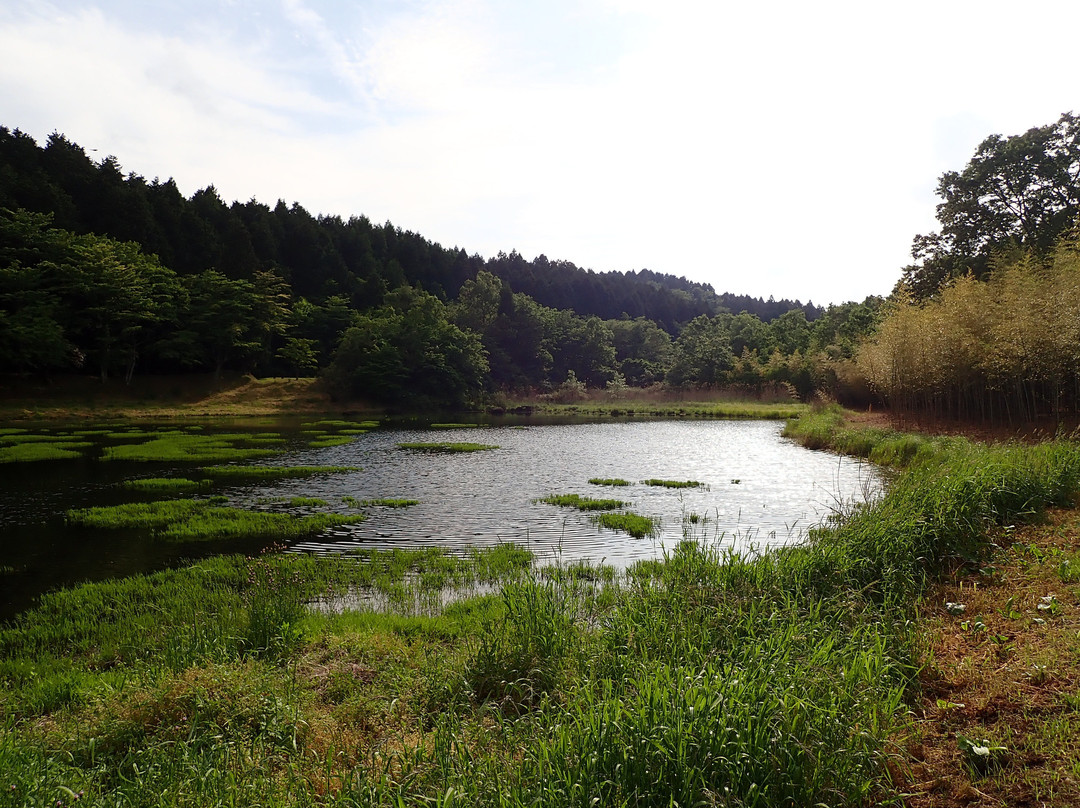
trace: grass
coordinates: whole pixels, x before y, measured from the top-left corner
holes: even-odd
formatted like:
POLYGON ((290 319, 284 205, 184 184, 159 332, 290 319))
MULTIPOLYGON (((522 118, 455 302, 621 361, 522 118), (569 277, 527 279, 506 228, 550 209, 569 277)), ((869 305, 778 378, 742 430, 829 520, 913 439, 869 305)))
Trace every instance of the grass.
POLYGON ((212 481, 204 480, 197 481, 185 478, 142 478, 123 481, 120 485, 130 490, 153 492, 182 491, 196 490, 207 486, 212 481))
POLYGON ((643 538, 656 535, 658 531, 658 525, 655 519, 631 513, 600 513, 595 517, 598 524, 603 527, 627 533, 636 538, 643 538))
POLYGON ((481 425, 477 423, 434 423, 430 424, 430 429, 457 429, 476 428, 481 425))
MULTIPOLYGON (((320 514, 302 517, 284 513, 255 512, 229 507, 222 507, 206 500, 182 499, 147 503, 134 503, 69 510, 66 515, 69 524, 96 529, 117 529, 138 528, 150 530, 154 538, 170 541, 198 541, 223 538, 254 537, 281 540, 310 535, 331 526, 358 522, 366 518, 360 515, 320 514)), ((327 504, 320 500, 305 500, 298 504, 327 504)))
POLYGON ((419 504, 418 500, 399 498, 381 498, 361 500, 351 496, 346 496, 342 498, 343 503, 355 508, 370 507, 405 508, 419 504))
POLYGON ((679 489, 682 488, 692 488, 701 487, 705 484, 697 481, 682 481, 658 479, 645 479, 642 484, 658 487, 673 488, 679 489))
MULTIPOLYGON (((48 593, 37 607, 0 631, 0 804, 70 804, 67 788, 85 804, 198 804, 568 806, 592 805, 957 805, 985 793, 1002 804, 1075 804, 1079 702, 1075 624, 1080 595, 1070 583, 1077 517, 1052 510, 1071 503, 1080 482, 1080 447, 1063 441, 1036 446, 982 446, 954 439, 919 450, 892 450, 902 471, 878 501, 844 510, 803 544, 745 557, 691 534, 658 559, 638 562, 622 573, 581 564, 532 569, 523 550, 506 545, 463 559, 435 552, 358 553, 355 557, 266 556, 220 558, 175 570, 48 593), (983 743, 1009 751, 993 769, 971 765, 983 743), (963 616, 948 614, 944 601, 966 603, 963 616)), ((868 453, 906 444, 884 430, 862 442, 868 453)))
POLYGON ((405 442, 397 444, 400 448, 431 453, 466 453, 496 449, 500 446, 467 442, 405 442))
POLYGON ((0 464, 74 459, 82 456, 80 449, 90 447, 89 443, 66 442, 62 444, 29 442, 31 443, 19 443, 12 445, 0 446, 0 464))
POLYGON ((202 462, 225 460, 241 460, 267 457, 276 454, 279 450, 247 445, 237 445, 251 442, 250 435, 224 433, 212 435, 202 435, 179 431, 162 433, 146 442, 104 447, 102 460, 118 461, 163 462, 202 462))
POLYGON ((200 468, 201 473, 217 478, 281 479, 361 471, 358 467, 344 466, 296 466, 274 465, 219 465, 200 468))
POLYGON ((587 482, 594 485, 619 487, 622 486, 628 486, 632 484, 628 481, 620 478, 590 478, 587 482))
POLYGON ((563 494, 559 495, 552 495, 536 500, 540 502, 565 507, 575 508, 584 511, 593 511, 612 510, 624 507, 627 503, 621 500, 613 499, 598 499, 581 496, 577 494, 563 494))

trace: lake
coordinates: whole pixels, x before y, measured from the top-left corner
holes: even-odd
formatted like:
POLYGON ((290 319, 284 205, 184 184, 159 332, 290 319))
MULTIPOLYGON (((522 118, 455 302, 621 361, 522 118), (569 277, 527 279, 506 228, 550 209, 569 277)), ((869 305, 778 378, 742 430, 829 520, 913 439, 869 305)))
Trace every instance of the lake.
MULTIPOLYGON (((324 499, 329 505, 295 509, 302 513, 346 510, 342 499, 405 498, 420 502, 408 508, 370 507, 364 523, 337 527, 285 547, 290 552, 339 553, 362 549, 437 547, 452 552, 504 542, 520 543, 544 558, 586 559, 623 568, 640 559, 659 557, 685 536, 746 552, 802 540, 806 530, 845 504, 880 492, 882 477, 873 465, 801 447, 779 436, 783 424, 772 421, 647 421, 497 425, 450 430, 411 426, 384 427, 353 436, 345 444, 317 449, 298 421, 283 421, 269 427, 284 440, 277 455, 251 462, 268 464, 357 466, 360 471, 269 482, 222 481, 195 496, 218 495, 237 507, 281 510, 281 500, 300 496, 324 499), (627 501, 627 509, 658 521, 656 537, 640 539, 598 526, 589 514, 536 501, 551 494, 570 494, 627 501), (462 454, 431 454, 401 449, 400 442, 462 441, 497 445, 498 449, 462 454), (679 489, 645 485, 647 479, 699 481, 699 487, 679 489), (618 487, 590 485, 590 478, 622 478, 632 484, 618 487)), ((41 591, 76 582, 145 572, 222 552, 258 553, 266 547, 265 539, 163 542, 140 530, 100 531, 67 525, 64 514, 68 509, 149 499, 121 487, 123 481, 141 477, 198 476, 199 464, 100 460, 109 438, 82 435, 92 445, 77 459, 0 465, 0 620, 26 608, 41 591)), ((269 429, 232 423, 220 430, 269 429)))

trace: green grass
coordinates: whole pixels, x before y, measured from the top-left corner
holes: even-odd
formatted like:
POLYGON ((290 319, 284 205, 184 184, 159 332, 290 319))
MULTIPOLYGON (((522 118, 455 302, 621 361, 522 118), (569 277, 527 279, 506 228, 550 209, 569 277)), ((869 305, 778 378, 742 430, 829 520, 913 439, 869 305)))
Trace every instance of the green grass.
POLYGON ((430 424, 430 429, 455 429, 476 428, 481 425, 477 423, 434 423, 430 424))
POLYGON ((619 478, 590 478, 587 482, 594 485, 607 486, 613 486, 618 487, 631 485, 630 481, 619 478))
POLYGON ((1037 518, 1048 505, 1070 503, 1080 485, 1080 447, 1064 441, 1035 446, 981 446, 953 439, 913 450, 895 434, 864 437, 864 451, 891 452, 908 464, 878 501, 843 511, 803 544, 745 557, 691 535, 655 560, 638 562, 623 573, 581 564, 533 570, 523 550, 507 545, 461 558, 432 551, 357 554, 347 557, 274 556, 219 558, 175 570, 47 593, 36 608, 0 630, 0 805, 45 805, 83 790, 85 804, 212 804, 544 806, 900 804, 905 785, 890 778, 906 764, 894 739, 911 723, 921 661, 914 629, 926 583, 970 562, 974 571, 992 549, 989 528, 1037 518))
POLYGON ((196 490, 207 486, 212 481, 206 480, 197 481, 185 478, 143 478, 127 480, 121 483, 123 487, 131 490, 155 492, 170 491, 181 491, 196 490))
POLYGON ((598 524, 606 528, 625 532, 636 538, 643 538, 656 535, 658 531, 658 525, 653 518, 631 513, 600 513, 595 518, 598 524))
POLYGON ((342 502, 354 508, 371 507, 404 508, 419 504, 418 500, 399 498, 380 498, 363 500, 350 496, 346 496, 342 498, 342 502))
POLYGON ((304 466, 264 465, 220 465, 200 468, 201 472, 212 477, 221 478, 281 479, 360 471, 359 467, 339 466, 304 466))
POLYGON ((466 442, 406 442, 397 444, 400 448, 431 453, 466 453, 496 449, 500 446, 466 442))
POLYGON ((109 446, 104 449, 101 459, 150 462, 203 462, 223 460, 242 460, 266 457, 276 454, 277 450, 242 444, 251 443, 250 436, 243 434, 198 435, 180 431, 160 433, 150 440, 142 443, 109 446))
POLYGON ((52 443, 22 443, 0 447, 0 464, 8 463, 35 462, 49 460, 62 460, 79 458, 83 455, 79 449, 89 447, 90 443, 74 443, 68 442, 59 446, 52 443))
MULTIPOLYGON (((149 529, 155 538, 171 541, 197 541, 214 539, 258 536, 281 540, 310 535, 331 526, 362 521, 365 517, 361 515, 319 514, 303 517, 282 513, 254 512, 235 508, 218 506, 207 500, 182 499, 147 503, 134 503, 69 510, 66 515, 69 524, 98 529, 115 529, 136 528, 149 529)), ((309 499, 301 504, 312 504, 309 499)), ((318 504, 327 504, 317 499, 318 504)))
POLYGON ((560 495, 552 495, 538 499, 537 501, 562 507, 569 507, 584 511, 612 510, 624 507, 627 503, 621 500, 613 499, 598 499, 581 496, 577 494, 562 494, 560 495))
POLYGON ((701 487, 705 484, 697 481, 684 481, 657 479, 645 479, 642 484, 656 487, 675 488, 692 488, 701 487))

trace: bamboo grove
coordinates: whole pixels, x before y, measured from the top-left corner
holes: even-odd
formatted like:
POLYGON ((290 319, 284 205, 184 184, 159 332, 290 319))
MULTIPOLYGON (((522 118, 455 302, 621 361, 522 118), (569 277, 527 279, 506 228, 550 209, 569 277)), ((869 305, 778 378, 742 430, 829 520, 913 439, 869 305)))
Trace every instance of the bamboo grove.
POLYGON ((874 338, 862 345, 856 364, 870 386, 896 415, 1015 424, 1030 422, 1046 416, 1061 417, 1080 412, 1080 240, 1075 236, 1059 245, 1046 260, 1022 251, 999 259, 985 282, 968 275, 952 280, 936 297, 921 303, 905 300, 901 290, 874 338))

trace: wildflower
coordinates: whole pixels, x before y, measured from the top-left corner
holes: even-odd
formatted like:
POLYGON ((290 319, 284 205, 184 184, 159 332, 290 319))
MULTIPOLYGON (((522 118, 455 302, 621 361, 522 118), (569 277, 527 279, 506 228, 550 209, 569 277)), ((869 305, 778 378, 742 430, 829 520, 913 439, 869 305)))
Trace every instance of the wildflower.
POLYGON ((945 607, 949 614, 954 615, 958 615, 963 614, 966 608, 965 604, 954 602, 946 602, 945 607))
POLYGON ((1057 602, 1054 594, 1050 594, 1039 599, 1040 601, 1036 608, 1041 611, 1048 611, 1053 610, 1057 602))

